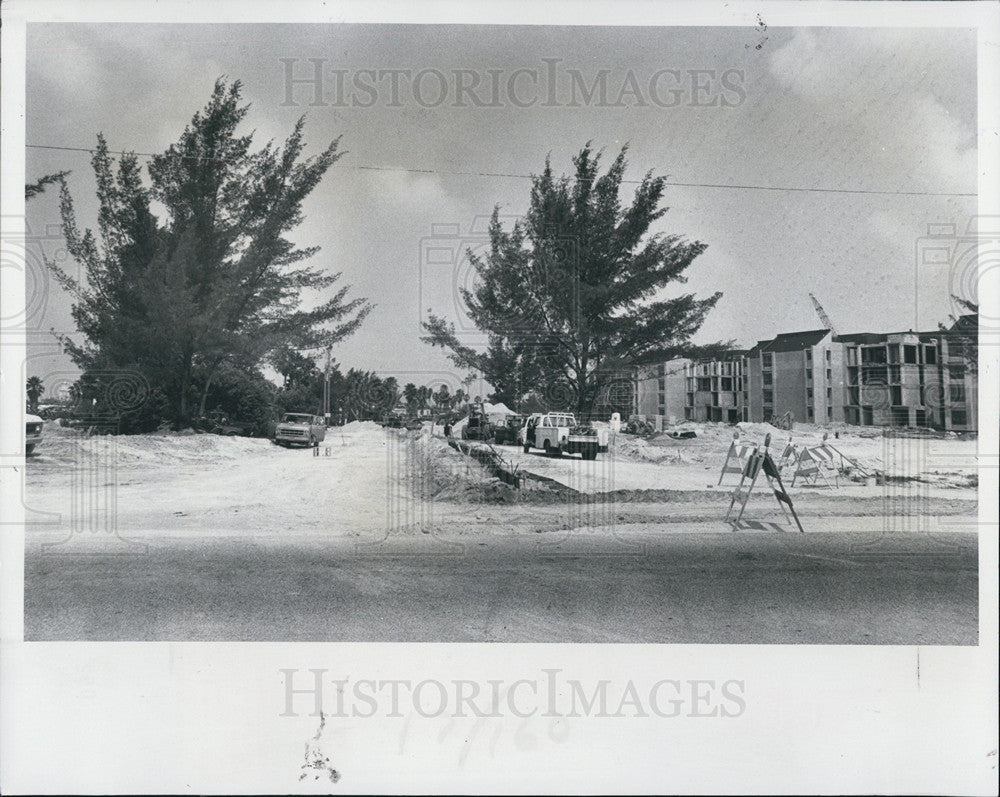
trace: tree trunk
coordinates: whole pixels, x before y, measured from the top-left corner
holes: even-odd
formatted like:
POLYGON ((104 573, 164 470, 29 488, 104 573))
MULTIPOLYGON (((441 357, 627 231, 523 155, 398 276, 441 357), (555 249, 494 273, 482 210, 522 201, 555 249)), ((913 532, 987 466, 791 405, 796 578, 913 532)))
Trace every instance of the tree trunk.
POLYGON ((188 393, 191 385, 192 369, 192 354, 185 355, 182 371, 180 399, 180 409, 178 422, 180 428, 185 428, 190 425, 189 411, 188 406, 188 393))
POLYGON ((203 417, 205 413, 205 407, 207 399, 207 395, 214 377, 214 375, 218 367, 221 363, 222 358, 217 358, 209 371, 204 388, 201 395, 199 406, 198 417, 203 417))

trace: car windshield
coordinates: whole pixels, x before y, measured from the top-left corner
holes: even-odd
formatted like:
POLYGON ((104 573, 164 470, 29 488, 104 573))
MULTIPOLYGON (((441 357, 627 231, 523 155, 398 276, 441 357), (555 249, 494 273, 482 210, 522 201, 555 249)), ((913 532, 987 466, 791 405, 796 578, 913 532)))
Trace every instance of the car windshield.
POLYGON ((304 414, 286 414, 284 417, 283 422, 287 423, 306 424, 310 423, 312 416, 304 414))

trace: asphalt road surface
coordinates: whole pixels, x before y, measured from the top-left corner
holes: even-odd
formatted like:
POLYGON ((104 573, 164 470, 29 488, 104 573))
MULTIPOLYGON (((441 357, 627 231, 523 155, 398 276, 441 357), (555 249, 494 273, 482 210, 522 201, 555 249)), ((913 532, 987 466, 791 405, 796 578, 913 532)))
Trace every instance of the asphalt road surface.
POLYGON ((973 533, 938 535, 823 532, 799 534, 762 529, 704 533, 694 525, 680 533, 607 533, 606 529, 500 537, 445 538, 418 534, 367 544, 348 539, 249 540, 215 534, 210 540, 176 536, 145 546, 113 545, 99 553, 74 546, 29 546, 26 557, 25 638, 31 640, 196 640, 323 641, 935 644, 976 644, 978 631, 977 541, 973 533))

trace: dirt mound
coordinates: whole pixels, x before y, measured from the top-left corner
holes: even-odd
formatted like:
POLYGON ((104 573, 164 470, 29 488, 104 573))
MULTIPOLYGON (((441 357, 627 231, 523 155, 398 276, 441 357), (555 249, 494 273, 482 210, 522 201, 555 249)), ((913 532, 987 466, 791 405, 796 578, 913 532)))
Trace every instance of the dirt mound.
POLYGON ((166 431, 134 435, 113 435, 87 436, 85 431, 46 424, 43 439, 32 460, 40 465, 64 465, 89 460, 101 453, 119 464, 133 463, 173 465, 189 462, 195 463, 231 459, 257 452, 271 444, 266 439, 216 435, 208 433, 200 434, 191 431, 175 432, 166 431))
POLYGON ((407 477, 410 481, 409 487, 413 495, 429 500, 443 500, 466 503, 507 503, 519 500, 517 490, 493 476, 476 460, 453 449, 442 439, 419 433, 408 438, 405 451, 407 462, 407 477))

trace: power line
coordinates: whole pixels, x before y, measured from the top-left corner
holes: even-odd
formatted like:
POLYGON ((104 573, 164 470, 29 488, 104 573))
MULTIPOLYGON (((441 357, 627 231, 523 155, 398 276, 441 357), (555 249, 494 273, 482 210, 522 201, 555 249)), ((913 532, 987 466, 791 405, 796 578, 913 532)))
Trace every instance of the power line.
MULTIPOLYGON (((815 187, 773 186, 750 184, 729 184, 667 181, 663 185, 668 186, 722 189, 747 190, 864 195, 918 196, 933 197, 977 197, 978 193, 853 189, 846 189, 815 187)), ((431 169, 400 167, 344 164, 341 168, 347 168, 364 171, 400 172, 406 173, 499 178, 533 179, 534 175, 529 174, 431 169)), ((93 154, 96 150, 80 147, 28 144, 27 148, 89 153, 93 154)), ((157 157, 160 153, 129 152, 108 150, 108 154, 121 155, 130 154, 145 157, 157 157)), ((639 180, 621 180, 625 184, 642 184, 639 180)))

